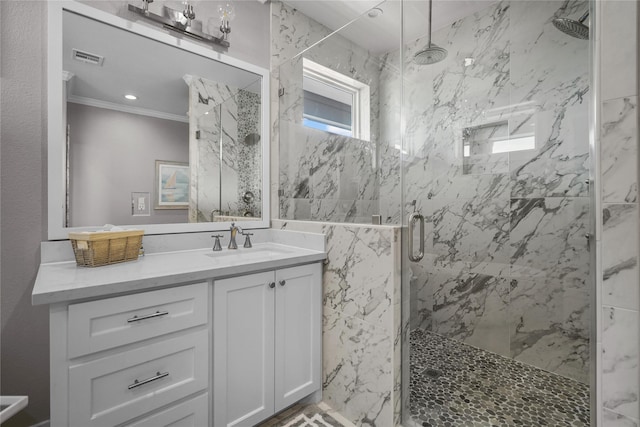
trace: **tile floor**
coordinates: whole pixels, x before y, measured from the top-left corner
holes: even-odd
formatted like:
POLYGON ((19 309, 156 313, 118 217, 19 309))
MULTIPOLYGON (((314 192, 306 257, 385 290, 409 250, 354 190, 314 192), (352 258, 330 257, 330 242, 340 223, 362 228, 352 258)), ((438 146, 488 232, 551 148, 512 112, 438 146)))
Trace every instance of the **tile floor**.
POLYGON ((411 367, 410 394, 411 414, 415 425, 428 427, 550 426, 589 426, 589 386, 521 363, 432 333, 416 330, 410 336, 410 363, 411 367))

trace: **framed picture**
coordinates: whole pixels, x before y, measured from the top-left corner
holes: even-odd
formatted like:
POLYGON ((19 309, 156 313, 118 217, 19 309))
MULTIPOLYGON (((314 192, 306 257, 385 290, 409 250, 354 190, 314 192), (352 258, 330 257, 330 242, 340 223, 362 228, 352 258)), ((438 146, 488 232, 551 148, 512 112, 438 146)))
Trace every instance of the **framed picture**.
POLYGON ((156 176, 155 180, 156 194, 156 198, 155 209, 188 209, 189 203, 189 167, 188 163, 168 161, 156 160, 156 176))

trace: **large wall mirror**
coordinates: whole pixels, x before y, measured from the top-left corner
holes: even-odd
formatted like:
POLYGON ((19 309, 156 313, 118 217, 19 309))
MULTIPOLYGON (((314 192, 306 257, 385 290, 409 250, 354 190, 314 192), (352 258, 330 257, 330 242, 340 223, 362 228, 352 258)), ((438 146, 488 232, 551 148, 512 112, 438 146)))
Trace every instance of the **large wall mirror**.
POLYGON ((268 227, 268 152, 268 70, 223 55, 210 47, 142 22, 132 22, 79 3, 50 4, 49 22, 49 239, 65 239, 69 231, 98 229, 105 224, 142 228, 149 234, 222 230, 235 222, 246 228, 268 227))

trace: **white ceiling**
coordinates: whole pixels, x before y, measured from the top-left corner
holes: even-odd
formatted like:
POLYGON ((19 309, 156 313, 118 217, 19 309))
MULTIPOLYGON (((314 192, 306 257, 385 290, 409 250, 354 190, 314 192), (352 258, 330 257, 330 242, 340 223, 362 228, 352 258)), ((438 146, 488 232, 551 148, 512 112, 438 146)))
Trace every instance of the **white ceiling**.
POLYGON ((135 34, 70 12, 65 12, 63 20, 63 69, 74 74, 70 82, 71 95, 137 108, 161 112, 186 117, 188 109, 188 87, 182 78, 186 73, 244 89, 261 78, 254 74, 135 34), (85 63, 72 59, 72 48, 78 49, 94 54, 104 56, 104 64, 100 66, 85 63), (128 92, 138 97, 137 101, 128 101, 123 98, 128 92))
MULTIPOLYGON (((401 11, 401 2, 397 0, 387 0, 382 2, 378 0, 350 0, 342 1, 320 0, 284 0, 285 3, 332 30, 336 30, 353 20, 355 21, 342 30, 340 34, 375 54, 385 53, 399 49, 400 45, 400 21, 404 14, 404 36, 406 42, 420 38, 428 34, 428 2, 424 0, 404 0, 404 12, 401 11), (375 6, 383 10, 383 14, 375 18, 369 18, 365 13, 375 6)), ((486 8, 497 0, 435 0, 433 4, 433 25, 434 31, 443 28, 464 17, 486 8)))

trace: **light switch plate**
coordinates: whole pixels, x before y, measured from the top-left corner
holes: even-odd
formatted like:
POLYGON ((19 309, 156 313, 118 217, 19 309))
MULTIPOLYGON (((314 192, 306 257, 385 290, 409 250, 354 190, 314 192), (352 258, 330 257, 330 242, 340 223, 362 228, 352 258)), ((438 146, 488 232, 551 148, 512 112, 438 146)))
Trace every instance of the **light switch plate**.
POLYGON ((150 216, 150 192, 131 192, 131 202, 132 216, 150 216))

